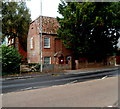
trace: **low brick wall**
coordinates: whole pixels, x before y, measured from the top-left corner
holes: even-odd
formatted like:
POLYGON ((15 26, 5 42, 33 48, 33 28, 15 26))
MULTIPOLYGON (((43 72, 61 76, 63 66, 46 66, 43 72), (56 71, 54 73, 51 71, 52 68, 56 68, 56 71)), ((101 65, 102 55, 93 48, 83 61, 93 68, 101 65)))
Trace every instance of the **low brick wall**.
POLYGON ((70 70, 71 68, 72 67, 68 64, 54 64, 54 70, 55 72, 65 70, 70 70))
MULTIPOLYGON (((43 72, 55 72, 65 70, 70 70, 71 68, 72 67, 68 64, 44 64, 43 67, 43 72)), ((21 65, 20 67, 20 71, 23 72, 39 72, 40 70, 40 65, 39 64, 35 64, 31 65, 27 64, 25 65, 21 65)))
POLYGON ((115 65, 115 60, 116 60, 116 63, 120 63, 120 56, 116 56, 116 59, 115 58, 115 56, 110 56, 108 57, 104 60, 101 62, 89 62, 85 59, 83 58, 82 60, 82 58, 79 60, 75 60, 75 63, 76 69, 84 68, 97 67, 101 67, 106 65, 110 66, 108 65, 115 65))
POLYGON ((103 63, 79 63, 79 68, 88 68, 95 67, 99 67, 103 66, 103 63))

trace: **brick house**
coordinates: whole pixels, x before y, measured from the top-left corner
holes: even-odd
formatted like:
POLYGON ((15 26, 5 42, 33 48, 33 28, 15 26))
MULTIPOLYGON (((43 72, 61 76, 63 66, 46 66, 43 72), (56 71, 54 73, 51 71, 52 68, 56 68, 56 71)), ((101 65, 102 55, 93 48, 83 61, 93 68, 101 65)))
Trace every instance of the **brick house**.
MULTIPOLYGON (((57 36, 57 30, 59 27, 59 25, 56 19, 56 18, 42 16, 42 60, 43 64, 67 64, 69 59, 71 58, 72 54, 70 50, 66 48, 62 42, 57 36)), ((32 22, 31 23, 29 29, 27 40, 27 55, 28 63, 40 63, 40 34, 39 36, 40 32, 40 17, 37 18, 37 19, 32 22)))
POLYGON ((21 40, 17 37, 16 38, 12 37, 8 37, 7 39, 6 37, 4 44, 10 47, 10 46, 14 46, 17 50, 18 49, 19 52, 22 57, 23 55, 23 57, 22 61, 26 61, 27 59, 27 51, 23 48, 22 44, 23 43, 19 41, 21 40))

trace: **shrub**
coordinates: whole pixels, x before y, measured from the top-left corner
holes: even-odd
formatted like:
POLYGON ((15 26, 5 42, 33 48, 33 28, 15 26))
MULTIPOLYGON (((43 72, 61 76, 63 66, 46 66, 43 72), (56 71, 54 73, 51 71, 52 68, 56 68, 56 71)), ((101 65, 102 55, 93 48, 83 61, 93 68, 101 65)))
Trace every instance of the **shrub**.
POLYGON ((9 46, 2 45, 2 75, 6 75, 15 74, 20 72, 20 68, 19 70, 21 61, 22 58, 19 53, 18 50, 12 47, 7 47, 9 46))

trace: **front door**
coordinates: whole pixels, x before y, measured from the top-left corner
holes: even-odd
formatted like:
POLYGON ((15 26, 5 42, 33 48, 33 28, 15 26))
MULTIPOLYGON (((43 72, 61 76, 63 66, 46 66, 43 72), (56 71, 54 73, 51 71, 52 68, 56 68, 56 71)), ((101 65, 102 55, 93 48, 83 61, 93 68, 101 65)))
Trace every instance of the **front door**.
POLYGON ((59 58, 59 64, 64 64, 64 57, 62 56, 60 57, 59 58))

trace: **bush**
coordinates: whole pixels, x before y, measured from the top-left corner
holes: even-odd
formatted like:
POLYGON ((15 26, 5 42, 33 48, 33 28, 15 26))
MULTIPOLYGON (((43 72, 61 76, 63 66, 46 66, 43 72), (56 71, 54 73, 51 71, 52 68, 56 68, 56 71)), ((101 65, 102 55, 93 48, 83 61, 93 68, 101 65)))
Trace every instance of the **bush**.
POLYGON ((13 48, 14 47, 10 47, 3 45, 2 46, 2 75, 6 75, 15 74, 20 72, 20 65, 22 57, 20 55, 17 49, 13 48))

